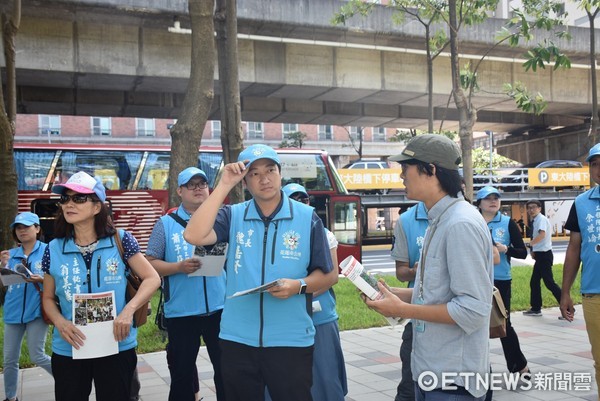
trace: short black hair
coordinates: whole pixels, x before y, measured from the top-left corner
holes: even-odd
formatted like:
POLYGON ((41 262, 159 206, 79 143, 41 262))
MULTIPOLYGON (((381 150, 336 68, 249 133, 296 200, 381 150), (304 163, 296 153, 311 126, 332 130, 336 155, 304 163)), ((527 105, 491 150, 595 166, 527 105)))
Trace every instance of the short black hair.
POLYGON ((531 199, 533 200, 529 200, 526 202, 526 206, 529 206, 530 204, 534 204, 539 207, 540 207, 541 209, 542 205, 540 201, 536 199, 531 199))
MULTIPOLYGON (((435 166, 435 175, 438 180, 443 191, 454 198, 458 198, 458 193, 462 193, 462 179, 458 170, 453 170, 445 168, 433 163, 435 166)), ((434 175, 432 163, 423 162, 416 159, 410 159, 402 162, 400 164, 416 165, 419 173, 430 176, 434 175)))

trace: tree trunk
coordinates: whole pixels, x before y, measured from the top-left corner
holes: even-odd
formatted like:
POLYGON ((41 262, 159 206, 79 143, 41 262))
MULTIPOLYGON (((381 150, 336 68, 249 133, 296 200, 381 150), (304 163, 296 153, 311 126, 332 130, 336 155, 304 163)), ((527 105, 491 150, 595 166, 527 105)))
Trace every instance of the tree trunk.
POLYGON ((466 195, 469 199, 473 199, 473 176, 472 153, 472 131, 477 118, 476 110, 472 108, 461 86, 460 77, 458 39, 457 8, 456 0, 449 0, 449 16, 450 38, 451 62, 453 95, 459 116, 459 133, 463 165, 463 176, 465 183, 466 191, 466 195))
POLYGON ((427 67, 428 107, 428 133, 434 133, 434 119, 433 96, 433 60, 431 55, 430 32, 430 26, 425 24, 425 37, 426 43, 427 63, 427 67))
POLYGON ((177 175, 185 168, 198 165, 198 148, 201 144, 203 131, 210 112, 214 96, 214 67, 215 59, 213 14, 214 6, 214 0, 189 0, 188 5, 192 29, 191 40, 191 69, 181 114, 177 122, 171 129, 171 154, 169 172, 169 203, 171 207, 179 204, 179 198, 176 192, 177 186, 177 175))
POLYGON ((589 145, 588 149, 595 145, 598 141, 599 116, 598 111, 597 81, 595 47, 595 18, 599 10, 597 8, 594 13, 587 12, 590 25, 589 33, 590 31, 590 63, 591 79, 592 101, 592 106, 590 130, 588 136, 589 145))
MULTIPOLYGON (((221 140, 225 164, 236 161, 243 147, 243 134, 241 124, 241 106, 239 84, 238 61, 237 28, 237 0, 216 0, 215 23, 217 35, 217 43, 219 74, 221 122, 221 140)), ((244 201, 244 194, 241 182, 229 193, 229 200, 231 204, 238 203, 244 201)))
POLYGON ((0 175, 0 229, 0 249, 8 249, 14 246, 10 226, 17 212, 17 177, 14 164, 13 146, 16 127, 16 64, 15 39, 20 23, 21 5, 20 0, 15 0, 13 4, 12 15, 1 14, 0 18, 2 39, 6 69, 6 86, 7 90, 6 103, 4 101, 4 94, 0 83, 0 167, 3 171, 0 175))

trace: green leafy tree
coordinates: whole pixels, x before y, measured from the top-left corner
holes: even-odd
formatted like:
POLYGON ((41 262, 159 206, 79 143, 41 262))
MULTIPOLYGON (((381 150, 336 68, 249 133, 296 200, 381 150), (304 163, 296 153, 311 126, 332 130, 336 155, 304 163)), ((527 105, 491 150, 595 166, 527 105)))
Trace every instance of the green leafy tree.
POLYGON ((300 131, 295 131, 297 132, 292 132, 287 134, 287 139, 283 140, 279 145, 280 148, 297 148, 301 150, 308 135, 300 131))
MULTIPOLYGON (((431 36, 427 36, 430 31, 427 27, 424 42, 429 65, 437 51, 442 51, 449 43, 451 58, 451 66, 452 96, 459 115, 459 134, 463 159, 465 179, 467 183, 467 195, 472 196, 472 136, 474 124, 477 120, 477 110, 473 103, 473 96, 480 90, 477 78, 477 72, 482 62, 496 47, 505 44, 515 47, 534 39, 533 30, 538 29, 552 31, 559 37, 566 36, 566 30, 559 30, 565 25, 561 19, 552 17, 559 14, 560 3, 554 0, 524 0, 520 9, 513 10, 513 16, 497 35, 495 43, 486 50, 480 60, 473 64, 469 63, 461 69, 459 65, 459 33, 463 27, 481 24, 496 10, 499 0, 465 0, 429 1, 393 0, 388 4, 399 12, 392 17, 400 21, 399 16, 409 15, 422 24, 429 22, 429 28, 433 26, 430 22, 443 22, 440 32, 449 32, 449 41, 444 34, 437 31, 431 36)), ((527 52, 524 68, 534 70, 545 67, 550 61, 555 63, 555 68, 570 66, 570 62, 551 41, 546 41, 527 52)), ((528 112, 542 112, 545 106, 543 97, 538 93, 531 95, 522 84, 517 83, 513 86, 505 88, 505 93, 514 98, 521 109, 528 112)), ((376 6, 367 3, 361 4, 360 0, 352 0, 341 8, 331 22, 342 23, 354 15, 366 15, 376 6)), ((432 70, 428 67, 428 92, 432 97, 432 70)), ((429 114, 433 117, 433 105, 429 103, 429 114)))

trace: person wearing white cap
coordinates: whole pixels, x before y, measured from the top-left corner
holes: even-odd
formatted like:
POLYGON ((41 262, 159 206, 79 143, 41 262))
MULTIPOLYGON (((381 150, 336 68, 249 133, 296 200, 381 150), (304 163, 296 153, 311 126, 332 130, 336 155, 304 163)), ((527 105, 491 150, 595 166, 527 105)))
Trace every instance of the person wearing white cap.
POLYGON ((182 201, 176 211, 161 217, 155 225, 149 240, 146 255, 152 265, 163 279, 164 311, 169 341, 167 345, 167 358, 171 379, 169 401, 194 401, 199 395, 199 382, 196 361, 202 338, 206 346, 213 367, 215 387, 218 401, 225 400, 221 375, 220 362, 219 331, 222 311, 225 300, 225 289, 226 273, 212 277, 187 275, 201 268, 200 258, 194 257, 194 246, 183 240, 183 232, 191 216, 209 196, 207 177, 205 172, 195 167, 188 167, 179 173, 177 193, 182 201))
POLYGON ((330 287, 333 282, 328 274, 333 267, 322 222, 310 206, 291 200, 281 192, 281 163, 275 150, 265 145, 251 145, 239 154, 238 161, 225 165, 219 183, 210 196, 194 213, 184 233, 185 240, 195 245, 209 245, 218 242, 229 242, 227 261, 227 296, 222 317, 220 331, 223 379, 227 401, 264 401, 265 385, 274 401, 311 401, 313 347, 315 330, 311 315, 311 293, 330 287), (242 203, 221 207, 231 189, 243 180, 253 199, 242 203), (271 282, 278 283, 266 291, 233 297, 234 293, 258 287, 271 282))
MULTIPOLYGON (((565 258, 563 273, 562 293, 560 307, 562 316, 569 321, 573 321, 575 312, 574 306, 571 296, 571 290, 581 264, 581 282, 582 304, 585 324, 591 346, 591 350, 594 361, 596 383, 598 388, 598 399, 600 400, 600 262, 600 237, 597 233, 597 229, 600 225, 600 217, 597 211, 600 203, 600 189, 598 185, 576 197, 564 227, 571 232, 565 258)), ((589 164, 589 171, 590 177, 596 184, 600 184, 600 143, 592 147, 586 160, 589 164)))
POLYGON ((55 381, 55 401, 87 400, 94 382, 97 401, 129 401, 133 376, 137 361, 135 349, 137 345, 136 330, 133 324, 133 313, 149 300, 160 284, 160 277, 141 253, 138 243, 130 233, 114 227, 106 201, 104 186, 87 173, 80 171, 69 178, 66 183, 53 186, 52 191, 60 195, 58 213, 55 226, 55 239, 50 242, 42 259, 42 268, 45 272, 43 301, 45 309, 54 326, 52 345, 52 370, 55 381), (118 343, 118 354, 86 359, 73 359, 73 349, 95 346, 88 342, 82 332, 72 321, 74 294, 102 293, 113 290, 117 317, 113 321, 112 335, 118 343), (143 281, 133 299, 126 300, 126 278, 130 268, 143 281), (122 244, 122 254, 117 243, 117 234, 122 244))
POLYGON ((479 209, 490 229, 492 237, 499 254, 499 263, 494 264, 494 285, 499 291, 505 306, 509 313, 506 325, 506 336, 500 339, 502 346, 508 370, 512 373, 519 373, 530 377, 524 376, 531 380, 527 360, 521 349, 518 337, 511 323, 510 314, 512 277, 510 258, 526 259, 527 251, 517 224, 509 217, 500 212, 501 194, 497 189, 491 186, 487 186, 477 191, 475 204, 479 209))
POLYGON ((9 285, 5 296, 3 317, 4 323, 4 346, 3 350, 4 358, 3 370, 4 377, 5 401, 13 401, 17 399, 19 360, 23 337, 27 332, 27 342, 31 361, 52 375, 50 358, 45 352, 45 341, 48 328, 42 317, 40 296, 44 273, 41 269, 41 260, 47 245, 39 240, 41 233, 40 221, 38 215, 30 212, 24 212, 17 215, 10 227, 12 231, 12 237, 19 246, 10 250, 5 250, 0 253, 1 267, 19 271, 25 266, 32 274, 26 271, 29 276, 24 283, 9 285))

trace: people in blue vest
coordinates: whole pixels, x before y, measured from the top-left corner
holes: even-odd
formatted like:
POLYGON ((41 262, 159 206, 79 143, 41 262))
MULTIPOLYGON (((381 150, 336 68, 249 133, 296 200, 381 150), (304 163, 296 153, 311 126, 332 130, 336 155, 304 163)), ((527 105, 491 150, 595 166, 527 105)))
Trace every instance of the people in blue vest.
MULTIPOLYGON (((570 238, 564 261, 562 290, 560 306, 562 317, 571 322, 573 321, 575 312, 574 305, 570 293, 581 264, 581 281, 582 305, 586 329, 591 346, 591 350, 594 361, 596 383, 599 389, 598 395, 600 400, 600 270, 600 237, 597 232, 600 225, 600 216, 598 212, 600 201, 600 186, 595 186, 577 197, 570 211, 565 227, 570 233, 570 238)), ((586 160, 589 164, 589 171, 590 177, 596 184, 600 184, 600 143, 593 146, 590 150, 586 160)))
MULTIPOLYGON (((429 224, 424 203, 419 202, 400 215, 394 228, 394 236, 391 256, 395 261, 396 275, 397 279, 403 282, 408 282, 408 288, 413 288, 416 273, 426 231, 429 224)), ((412 377, 411 363, 413 322, 407 322, 402 335, 402 344, 400 348, 400 357, 402 364, 402 377, 397 389, 395 401, 414 401, 415 397, 414 384, 412 377)))
MULTIPOLYGON (((476 204, 490 229, 494 243, 499 252, 500 262, 494 265, 494 286, 498 288, 506 308, 510 313, 511 297, 511 286, 512 280, 510 259, 514 258, 523 259, 527 257, 527 251, 519 229, 516 223, 509 217, 500 213, 501 194, 497 189, 491 186, 486 186, 478 191, 476 197, 476 204)), ((529 372, 528 363, 521 349, 518 337, 512 325, 509 312, 506 325, 507 336, 500 338, 508 370, 512 373, 520 373, 524 374, 529 372)))
POLYGON ((41 310, 41 293, 44 273, 41 269, 41 260, 47 245, 39 240, 41 233, 40 221, 38 215, 30 212, 24 212, 17 215, 10 227, 13 239, 19 245, 13 249, 1 251, 1 267, 21 272, 24 266, 31 272, 25 282, 15 284, 7 286, 4 304, 4 346, 3 351, 4 359, 3 366, 5 397, 5 401, 13 401, 17 400, 19 361, 23 336, 27 333, 27 343, 31 361, 48 372, 52 374, 50 357, 45 353, 45 342, 48 326, 43 320, 41 310))
POLYGON ((149 300, 160 284, 160 277, 142 254, 135 238, 129 233, 115 228, 110 217, 104 185, 88 174, 80 171, 69 178, 66 183, 55 185, 51 191, 60 195, 58 214, 55 227, 55 239, 50 242, 42 258, 42 268, 45 273, 43 299, 44 307, 54 326, 52 345, 52 370, 55 381, 55 401, 88 400, 94 382, 96 401, 126 401, 130 398, 133 375, 137 362, 135 349, 137 343, 133 317, 135 311, 149 300), (114 291, 114 306, 117 315, 112 322, 112 336, 118 344, 118 353, 78 360, 73 357, 74 350, 93 350, 96 344, 88 342, 79 325, 74 324, 73 305, 78 294, 106 293, 114 291), (136 295, 127 302, 126 297, 127 276, 130 268, 142 281, 136 295), (120 236, 123 252, 118 248, 116 235, 120 236))
MULTIPOLYGON (((313 383, 311 390, 313 400, 343 401, 348 391, 344 357, 340 341, 335 294, 332 288, 325 288, 313 293, 313 322, 315 326, 315 338, 313 364, 313 383)), ((303 185, 292 183, 283 187, 283 191, 289 198, 305 204, 310 204, 310 198, 303 185)), ((333 233, 325 228, 329 245, 330 252, 334 267, 330 273, 335 284, 338 280, 338 271, 337 250, 338 242, 333 233)))
POLYGON ((312 318, 312 293, 329 287, 334 283, 329 274, 333 267, 322 222, 310 206, 290 200, 281 190, 281 163, 275 150, 265 145, 257 144, 248 147, 239 154, 238 161, 225 165, 218 186, 193 215, 184 233, 185 240, 196 245, 208 245, 223 241, 229 242, 227 261, 227 296, 221 322, 221 345, 223 378, 227 401, 263 401, 265 385, 274 401, 311 401, 313 348, 315 330, 312 318), (251 201, 220 207, 232 189, 242 181, 252 196, 251 201), (236 292, 249 290, 274 282, 268 290, 235 297, 236 292))
POLYGON ((167 347, 167 359, 171 377, 169 401, 195 401, 199 396, 199 381, 195 361, 203 338, 213 367, 214 374, 213 378, 217 395, 217 400, 224 401, 225 397, 222 381, 220 357, 219 335, 221 316, 225 300, 226 275, 224 270, 219 276, 187 276, 202 268, 199 257, 194 257, 195 247, 184 240, 183 233, 191 216, 208 197, 209 193, 206 173, 196 167, 188 167, 179 173, 177 192, 182 201, 176 211, 160 218, 156 224, 150 237, 146 254, 150 262, 163 279, 164 310, 169 340, 167 347))

